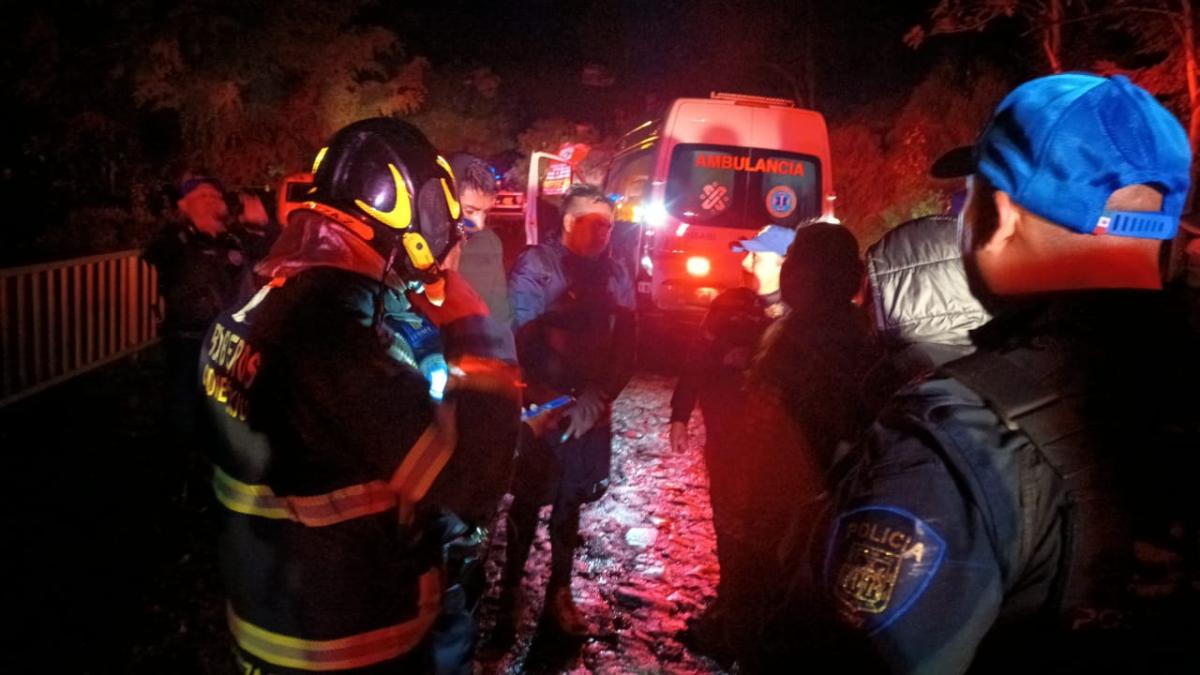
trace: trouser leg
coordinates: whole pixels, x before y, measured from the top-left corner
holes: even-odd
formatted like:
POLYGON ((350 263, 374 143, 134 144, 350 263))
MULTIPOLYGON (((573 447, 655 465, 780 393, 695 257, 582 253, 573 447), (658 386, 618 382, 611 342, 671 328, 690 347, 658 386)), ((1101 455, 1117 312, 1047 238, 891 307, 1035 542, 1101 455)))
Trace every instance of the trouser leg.
POLYGON ((474 618, 467 605, 467 595, 463 586, 456 584, 445 590, 442 600, 442 609, 432 631, 432 652, 437 675, 470 675, 473 671, 472 665, 476 640, 476 627, 474 618))
POLYGON ((511 600, 519 587, 537 528, 539 507, 538 500, 532 499, 525 495, 517 493, 510 507, 506 527, 506 551, 502 587, 502 599, 511 600))
POLYGON ((549 533, 551 545, 551 571, 548 588, 553 589, 564 587, 569 587, 575 552, 579 541, 579 521, 581 505, 569 495, 562 495, 555 502, 551 516, 549 533))

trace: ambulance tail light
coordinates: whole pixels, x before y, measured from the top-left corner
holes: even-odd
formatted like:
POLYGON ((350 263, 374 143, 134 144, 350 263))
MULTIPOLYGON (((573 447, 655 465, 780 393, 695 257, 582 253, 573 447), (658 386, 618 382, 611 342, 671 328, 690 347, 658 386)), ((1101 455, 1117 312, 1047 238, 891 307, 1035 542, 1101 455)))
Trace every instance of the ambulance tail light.
POLYGON ((705 277, 711 272, 711 263, 707 257, 699 256, 693 256, 686 259, 685 267, 688 274, 694 277, 705 277))

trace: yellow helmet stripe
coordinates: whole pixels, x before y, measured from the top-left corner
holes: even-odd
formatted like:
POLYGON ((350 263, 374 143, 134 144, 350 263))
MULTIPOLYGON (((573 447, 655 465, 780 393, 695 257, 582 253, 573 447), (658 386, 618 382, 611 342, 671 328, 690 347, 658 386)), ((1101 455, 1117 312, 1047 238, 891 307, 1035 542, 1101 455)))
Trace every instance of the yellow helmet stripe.
POLYGON ((389 212, 383 212, 360 200, 356 199, 355 204, 369 215, 390 228, 401 230, 408 228, 412 221, 411 199, 402 176, 396 166, 390 163, 388 165, 393 177, 395 188, 395 204, 389 212))
MULTIPOLYGON (((461 207, 453 191, 449 186, 444 178, 441 183, 445 194, 451 217, 456 220, 461 216, 461 207)), ((456 178, 450 165, 446 159, 439 154, 436 159, 438 164, 443 168, 450 177, 452 181, 456 182, 456 178)))
POLYGON ((316 155, 314 160, 312 166, 311 172, 315 174, 317 171, 321 163, 325 157, 328 150, 328 145, 320 149, 316 155))
POLYGON ((456 181, 456 178, 450 165, 445 158, 438 154, 437 159, 437 163, 443 168, 444 168, 449 175, 451 179, 456 181))
POLYGON ((449 209, 451 217, 456 220, 460 218, 461 212, 461 207, 453 192, 445 179, 441 179, 441 183, 449 209))

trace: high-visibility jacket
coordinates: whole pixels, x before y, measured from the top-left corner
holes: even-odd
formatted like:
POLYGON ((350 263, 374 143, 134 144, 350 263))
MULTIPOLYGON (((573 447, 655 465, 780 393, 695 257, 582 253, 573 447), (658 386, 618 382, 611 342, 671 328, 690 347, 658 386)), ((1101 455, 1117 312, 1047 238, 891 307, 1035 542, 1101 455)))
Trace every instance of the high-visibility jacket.
MULTIPOLYGON (((439 542, 423 533, 422 501, 454 450, 437 424, 427 382, 406 356, 412 350, 382 322, 374 321, 378 282, 334 267, 318 267, 267 285, 250 303, 219 316, 204 342, 199 375, 208 419, 213 428, 214 487, 220 506, 219 557, 229 599, 228 623, 245 662, 265 665, 263 672, 343 670, 400 663, 422 645, 436 617, 440 600, 439 542)), ((413 312, 402 295, 384 294, 384 312, 393 317, 413 312)))

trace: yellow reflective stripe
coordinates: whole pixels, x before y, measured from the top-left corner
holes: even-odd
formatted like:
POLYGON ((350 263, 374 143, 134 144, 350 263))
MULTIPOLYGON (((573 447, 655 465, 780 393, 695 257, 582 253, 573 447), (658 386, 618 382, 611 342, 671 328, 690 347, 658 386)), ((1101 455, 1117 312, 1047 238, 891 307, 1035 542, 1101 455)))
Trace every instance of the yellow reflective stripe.
POLYGON ((315 174, 318 170, 329 149, 328 146, 324 146, 319 150, 314 159, 311 170, 311 173, 315 174))
POLYGON ((234 512, 272 519, 290 520, 314 527, 326 526, 397 508, 396 498, 387 484, 377 481, 354 485, 321 495, 280 497, 275 495, 269 486, 246 484, 230 476, 218 467, 215 467, 213 480, 216 497, 221 504, 234 512))
POLYGON ((409 451, 391 479, 390 486, 404 502, 415 503, 424 497, 434 480, 448 462, 453 452, 453 445, 438 428, 436 423, 431 423, 409 451))
POLYGON ((269 663, 280 666, 312 671, 324 671, 363 667, 401 656, 416 647, 428 632, 439 613, 441 600, 441 580, 437 570, 430 570, 419 578, 418 614, 415 618, 400 624, 331 640, 310 640, 276 633, 250 623, 237 615, 230 604, 227 608, 228 624, 237 644, 245 651, 269 663))

